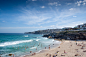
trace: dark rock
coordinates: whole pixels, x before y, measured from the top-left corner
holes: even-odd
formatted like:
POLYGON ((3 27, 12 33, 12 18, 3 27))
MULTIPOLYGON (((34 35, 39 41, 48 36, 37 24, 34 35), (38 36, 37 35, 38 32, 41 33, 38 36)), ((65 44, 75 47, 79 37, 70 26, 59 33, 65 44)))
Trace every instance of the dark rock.
POLYGON ((9 56, 12 56, 14 54, 9 54, 9 56))
MULTIPOLYGON (((43 37, 47 37, 51 38, 52 37, 53 38, 58 39, 62 40, 60 39, 71 40, 86 40, 86 32, 81 32, 77 33, 79 32, 74 33, 62 32, 60 33, 52 33, 45 35, 43 35, 43 37), (49 37, 50 35, 51 37, 49 37)), ((70 32, 70 31, 69 30, 69 32, 70 32)))

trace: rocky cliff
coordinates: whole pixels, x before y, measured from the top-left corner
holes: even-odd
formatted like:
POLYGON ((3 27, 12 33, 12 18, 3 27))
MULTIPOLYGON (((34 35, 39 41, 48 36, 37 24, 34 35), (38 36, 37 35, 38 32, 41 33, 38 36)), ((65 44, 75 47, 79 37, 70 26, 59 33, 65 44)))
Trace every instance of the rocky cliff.
POLYGON ((65 32, 56 33, 52 33, 45 35, 43 35, 43 37, 47 37, 50 38, 48 37, 52 38, 56 39, 54 38, 59 39, 72 40, 86 40, 86 31, 63 31, 65 32))

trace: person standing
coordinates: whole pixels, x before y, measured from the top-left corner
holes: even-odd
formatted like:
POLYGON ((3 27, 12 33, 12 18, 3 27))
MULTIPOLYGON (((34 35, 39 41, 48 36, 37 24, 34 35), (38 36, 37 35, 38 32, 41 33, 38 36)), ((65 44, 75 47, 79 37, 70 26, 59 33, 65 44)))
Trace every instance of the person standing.
POLYGON ((49 45, 49 49, 50 51, 50 47, 49 45))

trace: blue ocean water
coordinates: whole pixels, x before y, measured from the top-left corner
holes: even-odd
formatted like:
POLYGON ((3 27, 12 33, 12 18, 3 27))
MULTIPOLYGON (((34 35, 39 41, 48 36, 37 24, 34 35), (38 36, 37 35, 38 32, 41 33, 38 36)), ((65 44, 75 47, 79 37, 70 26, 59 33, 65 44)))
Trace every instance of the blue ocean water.
POLYGON ((8 55, 10 54, 14 54, 15 57, 19 57, 27 54, 30 54, 30 51, 32 51, 32 53, 35 52, 40 52, 40 51, 45 49, 45 46, 48 50, 50 44, 51 48, 53 46, 54 48, 54 44, 56 46, 55 44, 59 45, 60 42, 58 41, 53 40, 55 39, 49 39, 41 36, 44 36, 40 34, 30 34, 16 33, 0 33, 0 56, 3 57, 13 57, 13 55, 11 56, 8 55))

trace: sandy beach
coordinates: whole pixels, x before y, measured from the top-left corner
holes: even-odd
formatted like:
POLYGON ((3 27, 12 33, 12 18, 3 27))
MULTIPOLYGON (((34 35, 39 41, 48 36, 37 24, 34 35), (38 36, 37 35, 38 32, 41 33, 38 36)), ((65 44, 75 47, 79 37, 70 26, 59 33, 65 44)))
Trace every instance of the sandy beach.
POLYGON ((59 47, 53 48, 44 52, 39 53, 31 55, 31 56, 26 55, 26 56, 23 57, 56 57, 54 56, 59 57, 86 57, 86 41, 73 41, 67 40, 63 40, 60 45, 59 47))

